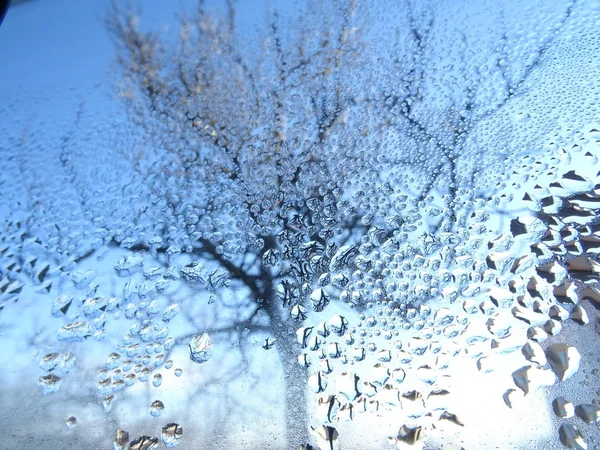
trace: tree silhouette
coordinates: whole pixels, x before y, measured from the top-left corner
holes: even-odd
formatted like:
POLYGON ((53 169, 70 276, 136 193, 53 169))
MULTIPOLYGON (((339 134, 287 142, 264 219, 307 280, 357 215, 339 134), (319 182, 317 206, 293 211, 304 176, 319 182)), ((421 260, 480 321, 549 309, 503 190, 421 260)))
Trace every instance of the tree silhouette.
MULTIPOLYGON (((163 205, 164 229, 158 230, 165 243, 154 251, 169 253, 175 246, 224 270, 229 279, 246 290, 247 296, 231 306, 238 311, 233 319, 208 331, 243 335, 242 331, 267 331, 280 354, 285 384, 287 439, 293 447, 308 441, 305 392, 306 370, 298 364, 295 323, 285 319, 282 312, 291 310, 299 319, 306 315, 304 303, 340 245, 355 241, 364 231, 358 210, 339 210, 344 180, 353 175, 340 167, 339 160, 353 158, 340 150, 334 161, 330 144, 348 127, 346 116, 354 103, 340 76, 349 68, 358 43, 351 26, 352 4, 343 7, 343 20, 321 36, 311 34, 320 24, 303 24, 295 36, 281 34, 284 23, 275 12, 269 15, 263 54, 248 55, 235 35, 235 8, 228 1, 225 15, 210 14, 201 2, 193 16, 182 19, 178 49, 171 55, 161 48, 156 34, 139 32, 134 14, 114 10, 107 23, 120 48, 120 63, 127 78, 123 90, 135 118, 162 149, 149 172, 139 167, 149 178, 156 201, 163 205), (168 235, 170 226, 184 232, 173 239, 168 235)), ((320 312, 327 303, 325 297, 313 300, 313 309, 320 312)))
MULTIPOLYGON (((294 19, 282 18, 276 11, 268 11, 265 26, 253 35, 238 29, 235 4, 228 0, 222 9, 212 10, 201 1, 194 12, 181 16, 177 42, 162 39, 158 33, 141 31, 136 13, 114 7, 106 23, 118 48, 118 61, 124 76, 119 87, 133 122, 144 132, 147 144, 142 153, 126 154, 149 187, 153 204, 145 214, 161 223, 155 229, 157 245, 143 239, 132 248, 167 255, 186 253, 206 263, 236 286, 246 292, 229 305, 221 295, 215 307, 239 311, 208 331, 246 337, 247 332, 269 333, 267 348, 274 344, 280 356, 286 386, 287 439, 294 446, 308 441, 304 392, 308 375, 298 363, 297 324, 285 317, 287 313, 302 322, 309 310, 323 311, 332 294, 360 310, 374 300, 365 286, 382 284, 386 274, 362 257, 388 243, 409 239, 428 217, 429 239, 465 227, 476 200, 495 191, 476 187, 485 173, 474 164, 479 127, 521 94, 531 74, 544 62, 545 54, 571 16, 576 2, 568 3, 553 26, 522 63, 507 53, 508 32, 500 29, 499 47, 484 58, 472 53, 473 39, 445 22, 436 3, 401 2, 397 23, 386 24, 381 32, 374 24, 380 9, 351 2, 313 2, 294 19), (332 275, 352 266, 362 268, 370 281, 353 280, 354 290, 347 289, 343 278, 324 291, 332 275), (446 75, 442 55, 447 49, 460 64, 446 75), (371 44, 380 34, 399 38, 390 48, 371 44), (401 194, 408 207, 395 216, 401 194)), ((503 164, 507 154, 485 155, 491 164, 503 164)), ((408 309, 419 300, 410 300, 401 306, 408 309)), ((186 343, 191 336, 182 336, 177 342, 186 343)), ((221 283, 214 292, 226 289, 221 283)))

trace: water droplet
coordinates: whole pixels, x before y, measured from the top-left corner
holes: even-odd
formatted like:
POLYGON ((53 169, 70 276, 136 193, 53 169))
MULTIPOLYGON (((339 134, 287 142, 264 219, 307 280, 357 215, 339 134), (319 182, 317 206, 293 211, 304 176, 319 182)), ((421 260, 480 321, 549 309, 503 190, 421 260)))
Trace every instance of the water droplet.
POLYGON ((179 310, 179 304, 175 304, 170 306, 165 309, 162 315, 162 319, 164 322, 168 322, 171 320, 178 314, 179 310))
POLYGON ((104 398, 102 402, 105 413, 109 413, 112 408, 112 404, 114 399, 114 395, 109 395, 105 397, 104 398))
POLYGON ((128 432, 121 429, 117 429, 113 445, 114 450, 125 450, 126 446, 129 441, 129 434, 128 432))
POLYGON ((50 394, 58 391, 62 382, 62 378, 58 377, 53 374, 48 374, 50 375, 43 376, 39 378, 38 383, 42 388, 44 395, 50 394))
POLYGON ((189 345, 190 357, 191 360, 197 363, 203 363, 209 360, 213 355, 213 344, 208 333, 203 334, 193 338, 189 345))
POLYGON ((175 423, 170 423, 161 429, 161 437, 164 444, 168 447, 174 447, 178 445, 183 435, 183 430, 181 426, 175 423))
POLYGON ((58 336, 58 341, 73 342, 81 342, 88 338, 91 334, 91 330, 87 322, 83 321, 78 321, 64 326, 59 329, 58 336))
POLYGON ((116 273, 119 277, 128 277, 141 270, 142 268, 144 258, 136 253, 132 255, 127 255, 121 258, 115 266, 114 269, 116 273))
POLYGON ((46 355, 45 355, 40 362, 39 366, 41 370, 48 371, 52 371, 58 364, 60 360, 59 356, 61 355, 58 353, 50 353, 46 355))
POLYGON ((164 410, 164 405, 160 400, 157 400, 153 401, 150 407, 150 414, 154 417, 156 417, 161 416, 164 410))
POLYGON ((130 450, 154 450, 158 448, 159 444, 159 439, 155 437, 145 436, 141 436, 130 443, 130 450))
POLYGON ((121 362, 121 355, 117 353, 113 352, 113 353, 109 354, 106 364, 106 368, 110 370, 110 369, 114 369, 120 366, 121 362))
POLYGON ((71 416, 67 418, 66 423, 67 428, 72 429, 74 429, 77 425, 77 421, 76 417, 72 416, 71 416))

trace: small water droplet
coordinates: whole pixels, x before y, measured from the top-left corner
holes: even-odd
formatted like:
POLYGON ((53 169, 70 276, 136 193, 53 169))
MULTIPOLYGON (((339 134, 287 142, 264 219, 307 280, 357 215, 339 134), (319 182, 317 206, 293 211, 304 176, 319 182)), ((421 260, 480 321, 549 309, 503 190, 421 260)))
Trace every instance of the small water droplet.
POLYGON ((72 429, 74 429, 77 425, 77 421, 76 417, 72 416, 71 416, 67 418, 66 423, 67 428, 72 429))
POLYGON ((103 402, 102 400, 104 411, 107 413, 109 413, 112 407, 112 404, 114 399, 114 395, 109 395, 105 397, 104 396, 103 402))
POLYGON ((48 374, 50 375, 39 377, 38 384, 43 388, 43 394, 46 395, 58 391, 62 382, 62 378, 56 376, 52 374, 48 374))
POLYGON ((161 415, 163 413, 164 409, 164 405, 160 400, 156 400, 154 401, 153 401, 150 407, 150 413, 153 417, 157 417, 161 415))

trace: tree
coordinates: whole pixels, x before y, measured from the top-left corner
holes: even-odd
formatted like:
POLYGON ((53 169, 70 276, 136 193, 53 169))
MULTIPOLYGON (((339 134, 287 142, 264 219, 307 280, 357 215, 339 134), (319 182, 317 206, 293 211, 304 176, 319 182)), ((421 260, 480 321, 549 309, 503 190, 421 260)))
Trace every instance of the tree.
MULTIPOLYGON (((352 146, 343 151, 342 130, 349 128, 347 116, 354 103, 341 76, 349 68, 359 45, 352 26, 353 5, 317 6, 341 12, 344 18, 340 23, 305 23, 292 35, 281 34, 284 23, 275 12, 268 19, 268 31, 263 41, 264 50, 240 48, 235 32, 235 8, 228 1, 225 15, 211 14, 201 2, 193 17, 182 19, 179 46, 174 55, 168 55, 154 34, 139 32, 134 15, 114 10, 107 24, 120 47, 120 63, 126 75, 125 95, 138 121, 161 148, 149 171, 138 162, 140 171, 151 176, 152 190, 165 224, 157 231, 164 244, 153 250, 168 254, 177 248, 213 263, 246 291, 249 299, 233 305, 237 317, 209 331, 242 334, 243 330, 269 331, 271 336, 265 346, 275 345, 280 351, 286 390, 288 440, 293 447, 308 441, 304 392, 306 373, 295 358, 296 336, 294 325, 281 317, 285 307, 299 320, 306 318, 305 300, 312 293, 313 310, 322 311, 328 301, 324 292, 320 298, 312 289, 340 247, 355 242, 367 229, 360 221, 362 214, 353 208, 339 209, 344 182, 355 174, 362 156, 351 154, 352 146), (336 158, 332 160, 331 145, 341 146, 336 158), (312 35, 312 29, 329 29, 322 35, 312 35), (340 164, 344 159, 355 164, 340 164), (171 237, 171 228, 178 236, 171 237)), ((309 16, 315 21, 328 17, 325 12, 309 16)))
MULTIPOLYGON (((384 299, 403 314, 436 296, 437 288, 418 290, 411 281, 410 295, 394 296, 385 267, 393 262, 401 242, 418 242, 429 255, 442 245, 444 233, 456 234, 457 243, 469 239, 464 230, 480 201, 501 190, 484 179, 491 173, 473 164, 488 121, 501 116, 504 109, 523 94, 530 76, 545 62, 546 53, 571 18, 576 2, 567 3, 546 25, 547 31, 521 62, 507 50, 510 35, 503 11, 499 13, 502 26, 497 48, 482 55, 475 53, 477 34, 468 34, 442 18, 437 3, 401 2, 398 22, 374 27, 383 10, 371 4, 366 6, 353 2, 311 3, 292 20, 269 11, 264 29, 251 36, 238 28, 234 3, 228 0, 222 9, 212 10, 201 1, 194 13, 182 16, 177 43, 162 40, 157 33, 140 31, 137 14, 114 7, 107 24, 115 40, 124 79, 120 88, 134 122, 143 128, 154 154, 131 159, 139 173, 147 178, 162 225, 156 228, 158 247, 142 241, 135 246, 168 255, 181 250, 224 271, 233 284, 244 287, 247 297, 230 306, 241 313, 210 331, 242 335, 244 330, 266 332, 272 335, 264 344, 279 349, 286 385, 288 440, 294 445, 308 441, 303 394, 307 373, 296 363, 296 324, 283 318, 285 309, 301 322, 311 309, 322 312, 333 294, 360 311, 384 299), (351 266, 356 269, 349 279, 339 274, 351 266), (391 50, 376 39, 391 43, 391 50)), ((506 149, 485 156, 499 175, 511 157, 506 149)))

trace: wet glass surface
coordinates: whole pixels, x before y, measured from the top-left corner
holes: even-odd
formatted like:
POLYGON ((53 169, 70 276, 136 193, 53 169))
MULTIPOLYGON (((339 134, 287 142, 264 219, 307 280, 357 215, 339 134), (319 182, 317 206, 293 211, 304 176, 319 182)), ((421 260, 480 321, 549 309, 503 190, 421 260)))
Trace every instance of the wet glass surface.
POLYGON ((596 1, 284 1, 128 2, 13 0, 0 28, 0 431, 7 449, 226 449, 525 449, 598 448, 600 415, 600 220, 600 3, 596 1))

